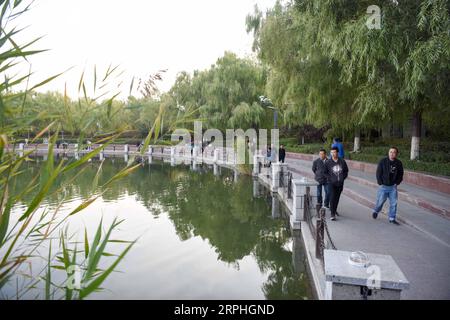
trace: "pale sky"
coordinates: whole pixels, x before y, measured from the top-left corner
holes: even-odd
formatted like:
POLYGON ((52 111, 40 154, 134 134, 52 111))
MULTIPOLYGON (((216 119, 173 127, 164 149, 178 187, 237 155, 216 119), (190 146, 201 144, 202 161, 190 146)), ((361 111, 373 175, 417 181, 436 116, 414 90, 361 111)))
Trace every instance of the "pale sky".
MULTIPOLYGON (((246 34, 245 21, 246 14, 253 13, 255 3, 263 10, 274 5, 276 0, 131 0, 125 1, 109 0, 37 0, 33 4, 31 10, 13 23, 22 27, 29 26, 17 39, 22 43, 31 40, 38 36, 44 36, 32 49, 50 49, 50 51, 29 58, 34 74, 32 80, 36 82, 73 67, 59 79, 52 82, 38 91, 55 90, 63 92, 66 81, 71 97, 76 96, 79 79, 84 68, 91 80, 95 64, 98 71, 103 74, 110 63, 119 65, 125 72, 120 78, 124 83, 122 87, 123 97, 128 95, 129 85, 133 76, 144 77, 160 69, 168 69, 160 88, 165 91, 171 87, 178 72, 185 70, 189 72, 206 69, 228 50, 234 52, 242 57, 251 55, 252 36, 246 34)), ((21 67, 28 71, 26 63, 21 67)))

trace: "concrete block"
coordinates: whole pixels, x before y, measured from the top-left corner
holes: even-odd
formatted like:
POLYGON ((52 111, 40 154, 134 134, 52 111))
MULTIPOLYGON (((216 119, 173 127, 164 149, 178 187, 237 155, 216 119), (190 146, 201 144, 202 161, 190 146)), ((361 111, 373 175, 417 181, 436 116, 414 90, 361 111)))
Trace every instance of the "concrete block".
POLYGON ((357 266, 350 263, 350 259, 351 252, 334 250, 325 250, 324 255, 325 273, 327 284, 327 297, 330 299, 362 299, 362 288, 367 288, 371 289, 370 294, 366 299, 399 299, 401 291, 409 288, 409 282, 391 256, 375 254, 367 254, 369 261, 369 265, 365 267, 357 266))

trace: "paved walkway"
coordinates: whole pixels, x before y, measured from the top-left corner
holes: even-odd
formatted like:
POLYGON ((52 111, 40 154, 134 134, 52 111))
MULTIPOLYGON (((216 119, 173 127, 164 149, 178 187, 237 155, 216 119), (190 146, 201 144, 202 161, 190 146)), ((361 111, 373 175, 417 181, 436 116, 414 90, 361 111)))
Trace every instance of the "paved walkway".
MULTIPOLYGON (((331 235, 338 249, 350 251, 360 250, 370 253, 388 254, 392 256, 410 282, 411 287, 402 294, 402 299, 450 299, 450 220, 411 201, 399 199, 398 210, 398 219, 403 223, 399 226, 389 224, 386 214, 380 215, 376 221, 371 216, 372 208, 375 201, 376 191, 375 177, 363 172, 351 170, 345 183, 344 190, 338 209, 340 216, 336 222, 327 219, 331 235)), ((428 191, 413 185, 401 184, 398 188, 412 198, 416 196, 437 204, 441 208, 448 210, 450 206, 450 199, 447 195, 428 191)), ((312 177, 311 165, 309 161, 288 158, 286 162, 296 178, 303 176, 312 177)), ((316 195, 313 187, 312 194, 316 195)))

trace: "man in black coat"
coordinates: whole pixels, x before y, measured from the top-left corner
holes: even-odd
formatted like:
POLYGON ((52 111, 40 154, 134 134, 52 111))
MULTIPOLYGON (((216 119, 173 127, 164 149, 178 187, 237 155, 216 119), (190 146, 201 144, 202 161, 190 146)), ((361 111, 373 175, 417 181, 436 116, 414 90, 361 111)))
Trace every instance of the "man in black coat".
POLYGON ((388 197, 389 199, 390 208, 389 211, 389 222, 395 225, 400 225, 396 220, 396 216, 398 196, 397 187, 403 180, 403 166, 401 161, 397 159, 398 153, 398 149, 392 146, 389 150, 389 156, 381 160, 378 165, 376 174, 378 185, 380 186, 377 193, 377 199, 375 207, 372 214, 372 218, 376 219, 388 197))
POLYGON ((286 150, 285 150, 283 145, 280 145, 279 152, 279 162, 283 163, 285 162, 286 150))
POLYGON ((341 194, 343 190, 344 182, 348 175, 348 167, 345 160, 337 156, 339 151, 338 147, 331 147, 331 159, 327 160, 325 164, 325 175, 326 175, 330 190, 330 202, 331 220, 336 220, 337 210, 338 205, 341 194))
POLYGON ((322 187, 325 192, 325 198, 324 207, 329 208, 330 198, 330 194, 326 176, 325 173, 325 164, 327 160, 326 151, 325 149, 320 149, 319 153, 319 157, 314 161, 312 166, 312 170, 315 175, 315 180, 319 183, 317 187, 317 203, 321 205, 323 204, 322 199, 322 187))

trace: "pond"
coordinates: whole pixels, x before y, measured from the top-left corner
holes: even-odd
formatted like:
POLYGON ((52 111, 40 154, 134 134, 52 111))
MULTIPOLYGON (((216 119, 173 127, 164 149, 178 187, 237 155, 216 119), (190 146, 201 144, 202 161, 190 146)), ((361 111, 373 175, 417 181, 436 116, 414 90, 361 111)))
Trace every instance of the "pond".
MULTIPOLYGON (((313 299, 305 265, 305 259, 300 235, 291 233, 286 214, 270 193, 249 176, 238 175, 233 170, 204 164, 193 165, 189 163, 173 165, 166 160, 145 158, 137 170, 114 184, 86 209, 70 217, 68 221, 70 233, 75 235, 72 242, 83 241, 85 227, 91 240, 101 218, 106 226, 116 217, 125 220, 115 232, 113 239, 138 240, 116 269, 102 285, 103 290, 90 294, 90 299, 313 299)), ((43 203, 40 210, 52 211, 62 202, 59 214, 70 212, 73 208, 92 195, 92 184, 100 165, 100 159, 93 159, 70 183, 43 203)), ((126 165, 123 157, 105 159, 102 164, 98 185, 105 182, 126 165)), ((30 173, 17 180, 15 188, 24 188, 30 177, 43 168, 45 161, 40 157, 35 157, 33 162, 28 162, 25 166, 30 173)), ((15 290, 14 280, 0 290, 1 298, 13 297, 15 290)), ((42 298, 37 288, 20 297, 24 299, 42 298)), ((18 204, 13 211, 13 216, 17 218, 25 209, 25 204, 18 204)), ((111 244, 108 253, 117 253, 120 244, 111 244)), ((38 268, 42 262, 33 261, 34 269, 38 268)), ((64 280, 64 273, 54 279, 64 280)), ((44 246, 39 254, 46 255, 44 246)), ((97 188, 96 192, 104 191, 97 188)))

